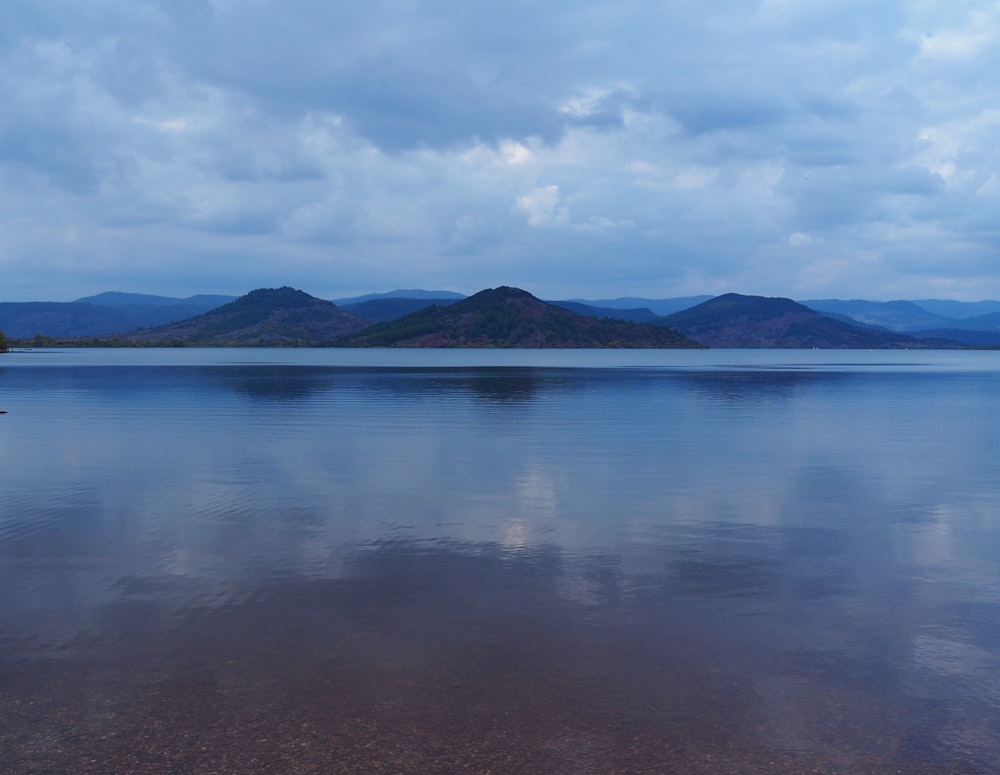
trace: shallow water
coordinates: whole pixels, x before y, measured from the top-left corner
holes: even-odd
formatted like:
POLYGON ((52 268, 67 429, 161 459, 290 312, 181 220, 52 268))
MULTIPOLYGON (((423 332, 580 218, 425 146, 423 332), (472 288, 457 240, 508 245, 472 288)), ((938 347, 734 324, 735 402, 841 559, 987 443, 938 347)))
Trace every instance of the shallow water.
POLYGON ((746 772, 990 772, 1000 768, 1000 429, 1000 354, 991 352, 657 351, 39 350, 0 357, 0 467, 0 744, 5 772, 453 772, 746 772))

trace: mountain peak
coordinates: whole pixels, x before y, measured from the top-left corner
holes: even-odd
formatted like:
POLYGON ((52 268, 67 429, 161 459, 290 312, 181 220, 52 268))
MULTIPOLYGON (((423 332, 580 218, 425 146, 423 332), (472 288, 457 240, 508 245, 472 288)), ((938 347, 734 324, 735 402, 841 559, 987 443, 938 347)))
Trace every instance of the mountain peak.
POLYGON ((321 300, 303 291, 286 286, 276 288, 262 288, 253 290, 232 302, 234 304, 259 303, 263 302, 299 306, 308 305, 321 300))
POLYGON ((731 311, 738 310, 752 311, 758 314, 775 314, 781 312, 793 312, 811 311, 806 307, 791 299, 783 297, 769 297, 753 295, 747 295, 730 292, 713 298, 691 308, 692 309, 719 309, 726 308, 731 311))
POLYGON ((495 288, 485 289, 467 298, 467 300, 479 299, 480 301, 487 300, 522 299, 531 300, 542 302, 530 293, 520 288, 509 286, 499 286, 495 288))

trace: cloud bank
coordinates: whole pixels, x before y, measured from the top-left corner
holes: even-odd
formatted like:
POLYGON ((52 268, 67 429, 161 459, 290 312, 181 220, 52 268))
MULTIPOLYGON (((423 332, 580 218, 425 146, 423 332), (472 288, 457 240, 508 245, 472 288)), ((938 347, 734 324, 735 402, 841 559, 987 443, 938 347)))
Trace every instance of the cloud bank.
POLYGON ((1000 6, 998 2, 782 0, 659 3, 648 0, 522 2, 259 0, 8 0, 0 6, 0 241, 1 300, 66 300, 107 289, 183 295, 289 284, 327 298, 401 287, 444 288, 466 292, 506 283, 545 297, 673 296, 732 291, 807 298, 1000 298, 1000 86, 1000 6))

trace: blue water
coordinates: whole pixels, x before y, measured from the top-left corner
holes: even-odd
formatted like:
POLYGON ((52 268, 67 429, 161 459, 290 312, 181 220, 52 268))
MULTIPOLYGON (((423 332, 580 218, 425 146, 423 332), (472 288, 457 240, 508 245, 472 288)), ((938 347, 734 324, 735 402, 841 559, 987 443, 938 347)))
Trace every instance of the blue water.
POLYGON ((1000 762, 1000 352, 863 351, 464 351, 180 350, 38 350, 0 356, 0 606, 0 749, 12 764, 0 771, 457 771, 649 771, 992 772, 1000 762))

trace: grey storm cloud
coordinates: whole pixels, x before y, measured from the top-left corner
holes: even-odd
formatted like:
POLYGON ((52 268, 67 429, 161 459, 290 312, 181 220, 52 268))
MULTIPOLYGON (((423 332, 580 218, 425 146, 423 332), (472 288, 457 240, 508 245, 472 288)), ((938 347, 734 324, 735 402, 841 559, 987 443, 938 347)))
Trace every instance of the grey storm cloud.
POLYGON ((995 217, 1000 201, 1000 92, 994 74, 1000 61, 1000 5, 995 2, 794 0, 523 2, 252 0, 8 0, 0 6, 0 253, 5 300, 68 299, 107 289, 160 293, 241 292, 264 285, 291 284, 326 298, 403 286, 465 290, 512 283, 544 296, 679 295, 732 291, 804 297, 1000 297, 995 217))

